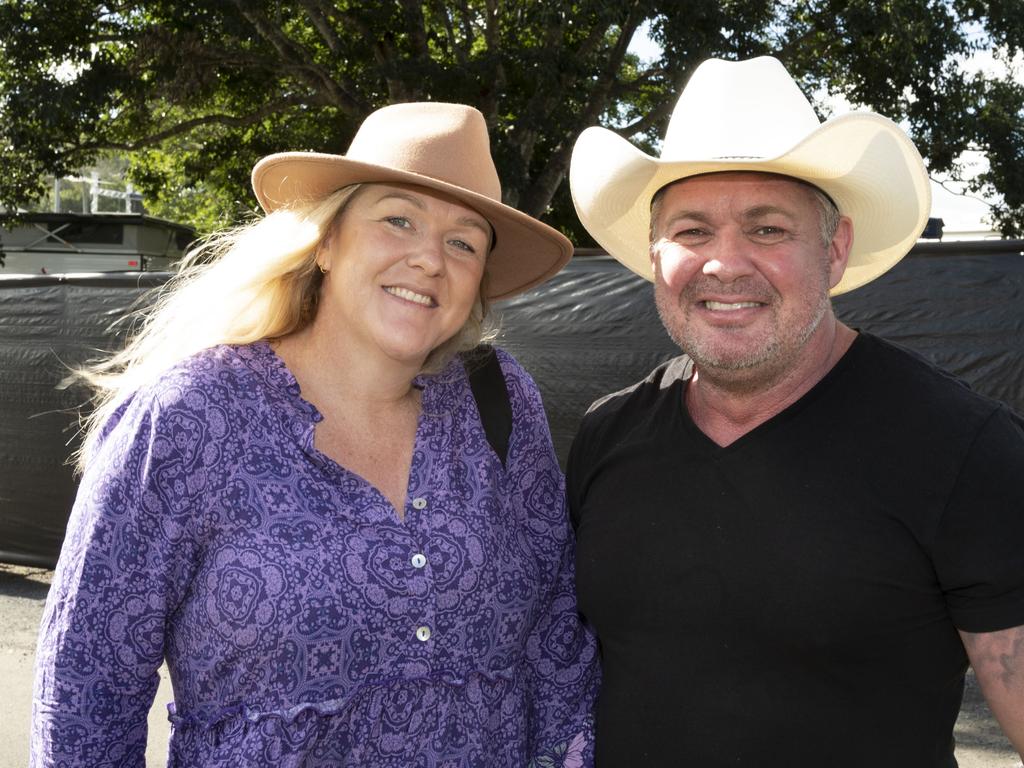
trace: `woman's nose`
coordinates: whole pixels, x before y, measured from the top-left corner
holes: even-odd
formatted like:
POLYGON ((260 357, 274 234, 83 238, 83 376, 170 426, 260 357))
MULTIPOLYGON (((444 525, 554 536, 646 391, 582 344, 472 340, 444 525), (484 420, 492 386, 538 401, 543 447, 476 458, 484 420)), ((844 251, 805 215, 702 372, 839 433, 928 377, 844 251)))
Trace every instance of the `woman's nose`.
POLYGON ((429 236, 421 239, 414 246, 407 259, 409 264, 421 269, 430 276, 436 276, 444 273, 445 267, 444 243, 440 237, 429 236))

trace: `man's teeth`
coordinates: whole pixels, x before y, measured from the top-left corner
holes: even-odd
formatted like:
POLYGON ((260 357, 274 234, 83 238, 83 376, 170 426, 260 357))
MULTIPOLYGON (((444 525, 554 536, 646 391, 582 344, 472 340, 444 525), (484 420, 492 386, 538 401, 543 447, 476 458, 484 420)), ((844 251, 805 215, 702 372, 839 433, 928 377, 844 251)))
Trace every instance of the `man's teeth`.
POLYGON ((434 302, 431 297, 417 293, 413 291, 402 287, 388 286, 385 291, 397 297, 426 306, 433 306, 434 302))
POLYGON ((745 308, 750 308, 759 306, 759 302, 746 302, 726 303, 709 300, 703 302, 707 308, 711 310, 724 311, 734 311, 745 308))

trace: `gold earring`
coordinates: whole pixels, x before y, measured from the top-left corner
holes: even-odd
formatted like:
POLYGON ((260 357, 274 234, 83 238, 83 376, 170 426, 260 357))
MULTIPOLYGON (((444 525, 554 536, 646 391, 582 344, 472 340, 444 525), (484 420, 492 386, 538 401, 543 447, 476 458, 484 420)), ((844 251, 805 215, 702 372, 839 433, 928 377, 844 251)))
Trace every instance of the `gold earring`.
POLYGON ((321 263, 317 262, 317 266, 321 274, 327 274, 328 270, 325 269, 321 263))

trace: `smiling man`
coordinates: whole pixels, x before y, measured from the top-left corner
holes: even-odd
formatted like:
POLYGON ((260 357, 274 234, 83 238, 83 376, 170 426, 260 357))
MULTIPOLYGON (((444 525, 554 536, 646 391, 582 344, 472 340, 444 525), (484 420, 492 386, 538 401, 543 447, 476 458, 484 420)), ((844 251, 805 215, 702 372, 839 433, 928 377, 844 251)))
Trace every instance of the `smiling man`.
POLYGON ((646 380, 596 403, 585 418, 570 455, 568 486, 577 536, 578 603, 599 635, 605 677, 597 715, 597 761, 600 766, 887 766, 933 768, 956 766, 952 733, 970 663, 1000 724, 1019 752, 1024 745, 1024 420, 903 349, 838 322, 829 298, 880 276, 906 254, 925 225, 930 205, 927 176, 916 148, 896 125, 872 113, 850 113, 822 123, 779 61, 763 58, 742 62, 707 61, 694 72, 671 118, 660 159, 647 156, 608 130, 591 127, 576 144, 570 177, 576 209, 588 230, 617 260, 654 282, 658 315, 684 355, 657 368, 646 380))

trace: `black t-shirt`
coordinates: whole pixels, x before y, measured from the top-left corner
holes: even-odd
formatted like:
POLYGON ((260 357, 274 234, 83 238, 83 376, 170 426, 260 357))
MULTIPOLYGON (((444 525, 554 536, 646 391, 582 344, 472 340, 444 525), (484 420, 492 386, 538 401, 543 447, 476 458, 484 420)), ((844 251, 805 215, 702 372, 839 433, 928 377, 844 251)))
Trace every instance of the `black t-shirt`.
POLYGON ((886 766, 934 768, 954 765, 951 732, 959 710, 967 659, 957 630, 992 631, 1024 624, 1024 421, 912 354, 862 333, 832 371, 800 400, 724 449, 696 428, 682 404, 690 369, 685 357, 666 363, 644 381, 595 405, 584 420, 569 457, 569 497, 577 535, 577 585, 581 609, 600 636, 604 671, 596 741, 598 766, 886 766))

